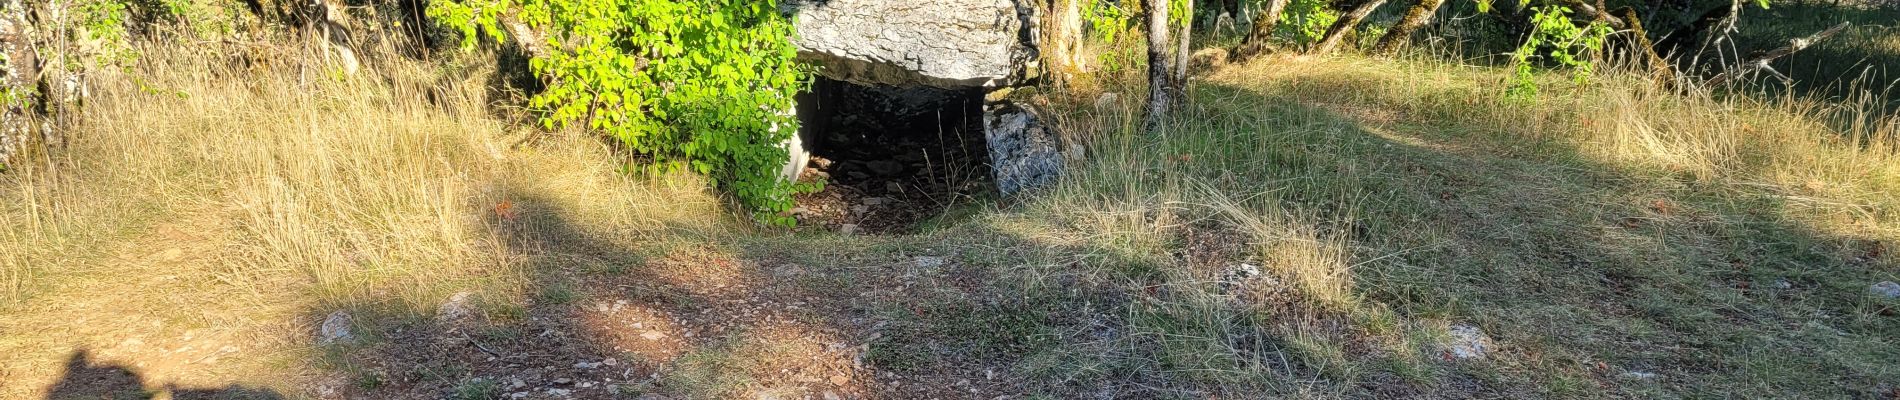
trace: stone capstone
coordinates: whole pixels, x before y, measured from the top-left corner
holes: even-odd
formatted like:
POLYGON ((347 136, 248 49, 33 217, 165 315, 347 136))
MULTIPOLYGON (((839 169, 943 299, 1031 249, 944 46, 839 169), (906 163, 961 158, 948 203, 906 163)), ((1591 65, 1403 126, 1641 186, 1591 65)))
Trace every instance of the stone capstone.
POLYGON ((1024 106, 1008 103, 987 108, 984 114, 984 132, 990 155, 995 182, 998 189, 1005 196, 1053 182, 1064 169, 1064 156, 1060 139, 1055 132, 1044 124, 1036 112, 1024 106))
POLYGON ((1032 43, 1034 7, 1029 0, 799 0, 787 3, 785 10, 794 16, 800 59, 818 66, 820 75, 864 85, 927 86, 949 89, 1008 86, 1021 78, 1036 56, 1032 43))

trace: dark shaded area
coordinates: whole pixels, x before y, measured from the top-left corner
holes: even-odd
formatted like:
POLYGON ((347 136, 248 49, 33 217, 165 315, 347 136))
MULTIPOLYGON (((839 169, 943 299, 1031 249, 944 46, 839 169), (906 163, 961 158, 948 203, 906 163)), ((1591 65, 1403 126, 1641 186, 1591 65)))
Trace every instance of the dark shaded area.
POLYGON ((104 364, 92 359, 88 351, 81 349, 72 354, 64 367, 63 375, 49 391, 47 400, 148 399, 160 394, 170 393, 172 399, 189 400, 273 400, 286 398, 271 390, 234 385, 221 388, 183 388, 170 385, 162 387, 146 387, 142 379, 130 367, 112 364, 104 364))
POLYGON ((863 85, 818 77, 811 91, 798 98, 803 140, 816 160, 806 174, 829 180, 826 191, 800 197, 800 223, 841 230, 848 223, 853 231, 899 233, 908 231, 915 222, 932 217, 952 204, 968 200, 989 190, 989 157, 982 126, 983 95, 980 89, 951 90, 928 87, 899 87, 863 85))
MULTIPOLYGON (((1616 381, 1615 371, 1562 368, 1508 372, 1541 376, 1531 381, 1505 379, 1450 365, 1440 383, 1466 381, 1445 387, 1408 381, 1374 370, 1365 387, 1382 397, 1547 397, 1538 386, 1562 378, 1618 383, 1583 392, 1616 397, 1651 397, 1657 394, 1727 396, 1750 379, 1769 379, 1764 385, 1809 395, 1875 398, 1897 389, 1888 376, 1850 361, 1810 364, 1812 360, 1848 354, 1873 363, 1900 361, 1896 352, 1843 353, 1821 356, 1806 352, 1847 335, 1878 339, 1900 323, 1863 298, 1867 285, 1885 278, 1896 265, 1879 250, 1893 244, 1824 232, 1782 214, 1793 205, 1780 196, 1684 194, 1661 191, 1662 187, 1722 185, 1641 167, 1598 162, 1566 140, 1536 140, 1537 132, 1493 132, 1483 117, 1419 114, 1407 104, 1384 104, 1351 95, 1364 90, 1352 84, 1323 80, 1304 80, 1298 93, 1340 93, 1338 98, 1300 98, 1248 88, 1203 84, 1200 98, 1258 99, 1242 109, 1215 109, 1188 118, 1208 119, 1211 127, 1248 121, 1248 111, 1300 116, 1335 129, 1300 142, 1324 146, 1294 146, 1254 156, 1266 169, 1185 168, 1207 180, 1246 189, 1251 182, 1226 180, 1215 174, 1242 173, 1269 181, 1317 168, 1323 180, 1292 179, 1279 191, 1290 205, 1332 216, 1354 206, 1338 203, 1351 194, 1370 194, 1351 221, 1355 260, 1375 260, 1355 267, 1355 291, 1393 306, 1402 315, 1434 315, 1446 303, 1504 336, 1532 337, 1570 355, 1681 375, 1655 392, 1638 382, 1616 381), (1452 144, 1443 148, 1393 141, 1325 104, 1350 99, 1361 105, 1399 110, 1411 123, 1382 127, 1412 132, 1425 141, 1452 144), (1831 333, 1788 328, 1812 320, 1812 309, 1860 317, 1829 321, 1831 333), (1759 353, 1809 354, 1809 358, 1765 363, 1750 362, 1759 353), (1451 246, 1415 234, 1451 226, 1451 246), (1632 250, 1637 243, 1673 243, 1664 249, 1632 250), (1418 249, 1385 260, 1395 249, 1418 249), (1631 326, 1656 328, 1652 331, 1628 331, 1631 326), (1548 326, 1581 328, 1550 332, 1548 326), (1784 335, 1766 341, 1762 332, 1784 335)), ((1236 135, 1235 146, 1251 149, 1243 135, 1236 135)))
POLYGON ((1769 95, 1790 94, 1797 97, 1847 102, 1873 102, 1875 115, 1900 113, 1900 91, 1895 91, 1894 85, 1900 82, 1900 14, 1900 4, 1877 7, 1852 6, 1822 1, 1800 1, 1772 4, 1769 10, 1750 9, 1748 17, 1743 19, 1737 40, 1745 53, 1785 46, 1790 39, 1811 34, 1843 21, 1854 24, 1842 34, 1772 63, 1772 67, 1794 79, 1790 85, 1768 76, 1757 76, 1759 87, 1769 95))

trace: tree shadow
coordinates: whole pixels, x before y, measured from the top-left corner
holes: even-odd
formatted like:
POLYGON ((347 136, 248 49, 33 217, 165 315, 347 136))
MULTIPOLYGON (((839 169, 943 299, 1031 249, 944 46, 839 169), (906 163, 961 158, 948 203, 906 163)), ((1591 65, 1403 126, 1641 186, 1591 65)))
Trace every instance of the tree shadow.
MULTIPOLYGON (((1345 80, 1321 79, 1294 83, 1305 86, 1284 92, 1211 83, 1198 87, 1200 98, 1225 99, 1194 117, 1210 126, 1245 126, 1269 136, 1276 130, 1304 130, 1287 147, 1244 157, 1264 166, 1216 165, 1196 174, 1217 187, 1244 188, 1257 182, 1222 180, 1231 174, 1287 183, 1280 197, 1291 207, 1336 216, 1341 198, 1362 197, 1347 232, 1358 260, 1356 292, 1394 307, 1402 315, 1443 313, 1447 303, 1458 313, 1525 342, 1525 350, 1607 361, 1633 369, 1662 369, 1680 378, 1665 383, 1668 393, 1738 393, 1744 381, 1796 392, 1873 396, 1891 389, 1880 374, 1826 358, 1893 361, 1893 352, 1834 352, 1784 364, 1749 361, 1763 352, 1792 354, 1822 343, 1879 341, 1897 322, 1868 309, 1865 285, 1891 277, 1891 258, 1882 258, 1880 239, 1830 233, 1783 214, 1791 205, 1785 196, 1712 190, 1723 184, 1647 167, 1610 163, 1587 154, 1577 143, 1542 135, 1533 124, 1493 124, 1485 116, 1432 114, 1433 108, 1382 99, 1345 80), (1828 323, 1837 336, 1786 328, 1812 322, 1813 312, 1860 316, 1828 323), (1803 384, 1822 380, 1838 383, 1838 388, 1803 384), (1274 123, 1262 114, 1293 116, 1274 123), (1761 339, 1761 332, 1776 332, 1776 339, 1761 339)), ((1511 372, 1598 382, 1615 395, 1643 395, 1646 383, 1621 380, 1612 372, 1555 368, 1511 372)), ((1538 382, 1513 381, 1466 369, 1459 373, 1486 389, 1470 394, 1541 395, 1538 382)), ((1247 135, 1233 135, 1231 147, 1250 148, 1247 135)))
POLYGON ((1850 22, 1854 25, 1847 31, 1829 40, 1774 62, 1772 66, 1792 78, 1791 84, 1784 85, 1769 77, 1761 77, 1765 89, 1776 92, 1787 91, 1800 98, 1823 100, 1853 99, 1866 90, 1882 98, 1874 99, 1875 114, 1900 112, 1900 93, 1891 92, 1891 88, 1900 78, 1900 24, 1900 8, 1855 6, 1815 1, 1774 3, 1767 11, 1751 8, 1736 39, 1744 54, 1786 46, 1790 40, 1818 32, 1838 22, 1850 22))
POLYGON ((69 356, 60 378, 49 388, 46 400, 108 399, 147 399, 159 395, 169 395, 171 399, 192 400, 253 400, 284 399, 285 397, 271 390, 234 385, 221 388, 188 388, 169 384, 162 386, 148 386, 131 367, 95 361, 86 349, 79 349, 69 356))
MULTIPOLYGON (((1867 282, 1894 268, 1887 259, 1848 251, 1869 241, 1826 232, 1780 216, 1787 199, 1684 189, 1712 183, 1592 158, 1574 143, 1539 139, 1534 129, 1400 104, 1336 79, 1313 79, 1295 92, 1205 82, 1195 89, 1204 102, 1186 111, 1182 123, 1216 132, 1202 136, 1142 139, 1130 154, 1151 162, 1090 167, 1098 177, 1173 174, 1227 193, 1273 192, 1289 212, 1322 216, 1315 228, 1345 237, 1356 280, 1351 292, 1386 306, 1403 321, 1453 319, 1478 324, 1502 343, 1497 363, 1471 365, 1364 343, 1338 343, 1339 354, 1360 370, 1340 372, 1301 338, 1266 329, 1283 320, 1319 319, 1359 330, 1377 325, 1336 315, 1235 313, 1239 327, 1269 334, 1222 334, 1185 316, 1152 310, 1210 286, 1161 273, 1173 267, 1222 268, 1247 259, 1243 253, 1192 261, 1190 231, 1166 231, 1160 253, 1111 241, 1061 242, 985 218, 913 235, 868 237, 710 229, 698 221, 658 220, 639 227, 603 228, 562 200, 530 188, 499 185, 513 212, 471 208, 478 230, 501 237, 503 258, 520 269, 518 293, 477 293, 432 312, 376 316, 366 304, 355 313, 380 319, 360 343, 332 347, 321 367, 348 377, 347 394, 363 398, 526 397, 630 398, 649 394, 690 398, 777 396, 920 398, 994 397, 999 394, 1108 398, 1198 397, 1268 388, 1296 396, 1304 383, 1359 396, 1517 397, 1686 395, 1739 395, 1748 388, 1821 395, 1876 394, 1888 373, 1861 368, 1894 358, 1890 351, 1811 352, 1832 345, 1866 346, 1897 327, 1861 297, 1867 282), (1660 383, 1618 380, 1629 369, 1663 374, 1660 383), (1202 359, 1217 360, 1243 373, 1209 370, 1202 359), (1556 382, 1585 382, 1593 388, 1555 390, 1556 382), (1767 353, 1788 354, 1785 364, 1758 361, 1767 353), (1816 311, 1842 317, 1812 320, 1816 311)), ((1062 184, 1091 194, 1156 189, 1083 181, 1062 184)), ((1062 221, 1027 221, 1038 229, 1076 230, 1062 221)))

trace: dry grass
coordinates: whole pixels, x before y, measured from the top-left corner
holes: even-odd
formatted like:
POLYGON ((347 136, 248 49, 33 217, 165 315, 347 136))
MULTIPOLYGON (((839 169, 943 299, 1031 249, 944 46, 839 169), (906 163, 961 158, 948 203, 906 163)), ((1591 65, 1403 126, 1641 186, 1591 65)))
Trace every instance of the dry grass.
MULTIPOLYGON (((1062 184, 914 236, 865 237, 767 232, 733 221, 701 181, 690 176, 638 177, 617 172, 631 160, 582 135, 533 133, 506 122, 488 103, 490 63, 472 56, 439 63, 380 58, 364 76, 342 77, 315 61, 238 67, 225 56, 267 50, 227 48, 190 53, 153 49, 135 76, 102 77, 79 133, 50 168, 24 168, 0 178, 0 332, 0 397, 28 397, 44 389, 61 358, 83 348, 104 361, 135 366, 149 385, 265 387, 300 396, 357 372, 360 349, 312 346, 311 327, 332 309, 357 312, 366 335, 392 333, 376 324, 429 315, 452 293, 471 291, 496 321, 521 320, 631 286, 668 301, 633 305, 645 315, 684 314, 682 303, 724 304, 772 290, 849 311, 760 328, 775 337, 694 348, 647 348, 681 372, 651 383, 676 394, 732 397, 795 366, 783 361, 863 341, 871 371, 949 377, 927 383, 950 387, 961 378, 1051 396, 1191 397, 1269 394, 1290 397, 1820 397, 1877 394, 1896 386, 1893 303, 1865 296, 1867 284, 1900 275, 1900 128, 1871 101, 1677 97, 1615 75, 1581 88, 1552 75, 1538 101, 1507 100, 1498 86, 1503 71, 1418 59, 1272 57, 1222 69, 1196 82, 1193 104, 1157 136, 1136 131, 1137 92, 1097 109, 1095 95, 1131 77, 1101 74, 1049 96, 1057 126, 1092 143, 1062 184), (1479 326, 1497 342, 1485 360, 1448 360, 1441 344, 1452 324, 1479 326), (909 264, 912 254, 944 254, 951 265, 935 271, 909 264), (767 268, 798 270, 793 288, 773 287, 767 268), (828 327, 830 316, 880 328, 828 327), (1261 267, 1258 277, 1236 275, 1242 263, 1261 267)), ((615 320, 587 325, 588 336, 651 344, 615 320)), ((313 50, 292 48, 267 60, 321 60, 313 50)), ((860 389, 911 394, 851 375, 860 389)))
POLYGON ((1078 137, 1096 138, 1088 161, 1061 184, 995 225, 1012 235, 1075 252, 1101 269, 1087 275, 1140 294, 1125 319, 1145 339, 1064 359, 1099 370, 1149 371, 1119 376, 1138 381, 1151 374, 1178 378, 1155 384, 1180 393, 1248 393, 1256 389, 1292 396, 1566 396, 1733 395, 1766 391, 1801 396, 1882 393, 1895 387, 1893 371, 1866 366, 1895 360, 1883 332, 1895 324, 1865 287, 1897 276, 1891 247, 1900 223, 1900 119, 1878 113, 1879 101, 1837 102, 1794 97, 1681 97, 1614 74, 1586 87, 1546 76, 1544 97, 1529 102, 1503 97, 1497 69, 1456 65, 1428 58, 1391 61, 1344 56, 1336 58, 1278 57, 1216 71, 1197 86, 1194 104, 1163 133, 1142 134, 1133 120, 1141 94, 1123 92, 1110 108, 1096 108, 1097 95, 1127 76, 1091 76, 1055 98, 1070 104, 1058 123, 1078 137), (1486 362, 1450 361, 1440 346, 1450 323, 1479 326, 1502 343, 1486 362), (1195 272, 1193 231, 1225 232, 1248 249, 1210 272, 1195 272), (1217 270, 1247 262, 1260 265, 1281 295, 1234 293, 1217 270), (1843 333, 1839 338, 1785 330, 1786 324, 1824 325, 1843 333), (1762 355, 1805 352, 1813 356, 1765 362, 1762 355), (1626 371, 1661 372, 1656 380, 1621 378, 1626 371), (1753 317, 1720 316, 1724 309, 1751 310, 1753 317), (1866 377, 1841 386, 1827 383, 1846 375, 1866 377))
POLYGON ((718 200, 693 177, 639 178, 616 173, 612 166, 628 162, 596 141, 528 133, 491 116, 484 97, 493 63, 473 62, 440 66, 390 56, 378 61, 379 71, 348 78, 321 63, 314 50, 293 48, 152 49, 132 75, 101 77, 81 126, 50 168, 23 168, 3 179, 7 188, 0 203, 0 304, 4 305, 0 351, 6 352, 0 397, 23 396, 45 386, 48 368, 74 349, 90 349, 104 361, 141 364, 149 382, 205 386, 235 383, 278 388, 292 394, 314 374, 308 329, 328 310, 353 309, 366 314, 427 315, 454 291, 473 291, 499 305, 530 297, 537 291, 522 245, 505 240, 507 222, 560 211, 577 230, 609 232, 635 241, 653 237, 716 237, 729 233, 718 200), (238 55, 249 53, 272 63, 244 68, 238 55))

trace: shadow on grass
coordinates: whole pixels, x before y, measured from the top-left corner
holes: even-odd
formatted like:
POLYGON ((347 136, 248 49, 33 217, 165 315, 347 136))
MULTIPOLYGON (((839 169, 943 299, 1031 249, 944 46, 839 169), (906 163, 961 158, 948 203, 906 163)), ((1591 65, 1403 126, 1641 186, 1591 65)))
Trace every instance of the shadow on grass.
POLYGON ((1759 76, 1761 88, 1772 93, 1788 92, 1798 98, 1829 100, 1855 99, 1869 92, 1877 98, 1869 111, 1877 115, 1900 111, 1900 92, 1890 91, 1900 78, 1900 23, 1900 8, 1890 7, 1876 8, 1845 6, 1814 1, 1773 3, 1768 10, 1748 9, 1736 39, 1744 55, 1786 46, 1791 40, 1818 32, 1840 22, 1853 23, 1849 30, 1831 39, 1774 62, 1773 67, 1793 80, 1787 86, 1771 77, 1759 76))
POLYGON ((525 188, 506 195, 521 213, 481 222, 504 239, 506 256, 524 270, 521 296, 483 294, 433 315, 392 316, 361 343, 333 348, 324 367, 349 377, 351 396, 382 398, 630 398, 649 394, 687 398, 780 397, 985 398, 1014 394, 1102 398, 1196 397, 1268 393, 1360 397, 1743 396, 1757 392, 1805 396, 1870 396, 1892 390, 1895 373, 1870 367, 1900 361, 1884 334, 1900 326, 1864 295, 1867 283, 1892 274, 1893 264, 1867 251, 1891 244, 1827 234, 1782 216, 1787 201, 1644 168, 1597 162, 1573 145, 1476 116, 1445 118, 1383 98, 1349 82, 1311 78, 1285 87, 1197 86, 1198 111, 1187 111, 1175 136, 1133 138, 1127 149, 1092 148, 1096 161, 1046 196, 917 235, 864 237, 709 231, 682 220, 626 232, 600 230, 554 201, 525 188), (1090 204, 1080 199, 1137 202, 1161 191, 1167 181, 1203 183, 1236 197, 1268 192, 1286 212, 1321 216, 1316 228, 1344 236, 1357 296, 1401 322, 1460 321, 1481 327, 1500 343, 1489 362, 1446 361, 1418 340, 1347 312, 1273 314, 1233 304, 1188 304, 1189 291, 1209 287, 1166 271, 1199 262, 1220 268, 1264 255, 1231 253, 1196 262, 1190 235, 1168 229, 1158 250, 1098 239, 1118 232, 1082 232, 1049 209, 1090 204), (1065 243, 1038 235, 1045 230, 1089 239, 1065 243), (1203 321, 1196 312, 1225 307, 1214 315, 1231 320, 1203 321), (1334 336, 1297 334, 1313 326, 1336 330, 1334 336), (1146 161, 1104 165, 1104 156, 1146 161))
POLYGON ((222 388, 187 388, 174 385, 147 386, 131 366, 100 363, 92 358, 87 350, 81 349, 70 355, 57 382, 48 390, 47 400, 111 399, 146 399, 158 395, 169 395, 170 399, 189 400, 259 400, 282 399, 286 398, 272 390, 234 385, 222 388))
MULTIPOLYGON (((1892 278, 1894 268, 1879 238, 1830 235, 1784 215, 1788 200, 1772 193, 1735 190, 1723 182, 1697 180, 1664 171, 1599 162, 1564 140, 1486 120, 1490 115, 1437 116, 1427 107, 1384 99, 1350 82, 1319 79, 1290 83, 1294 89, 1243 88, 1216 83, 1198 87, 1207 115, 1192 116, 1210 126, 1247 126, 1255 132, 1227 136, 1212 143, 1164 152, 1260 149, 1262 153, 1202 157, 1215 165, 1183 172, 1236 193, 1258 192, 1258 181, 1285 182, 1282 197, 1290 207, 1336 214, 1336 199, 1357 198, 1350 236, 1354 248, 1356 291, 1410 316, 1445 313, 1473 320, 1504 339, 1505 361, 1477 367, 1449 366, 1486 389, 1457 395, 1548 395, 1576 391, 1640 396, 1655 390, 1676 395, 1740 395, 1758 390, 1821 396, 1876 396, 1894 390, 1893 372, 1864 367, 1900 361, 1900 353, 1882 346, 1899 323, 1864 293, 1869 283, 1892 278), (1625 370, 1662 373, 1660 381, 1624 380, 1625 370), (1287 138, 1267 147, 1256 136, 1287 138)), ((1412 385, 1432 393, 1460 386, 1443 380, 1412 385)))

